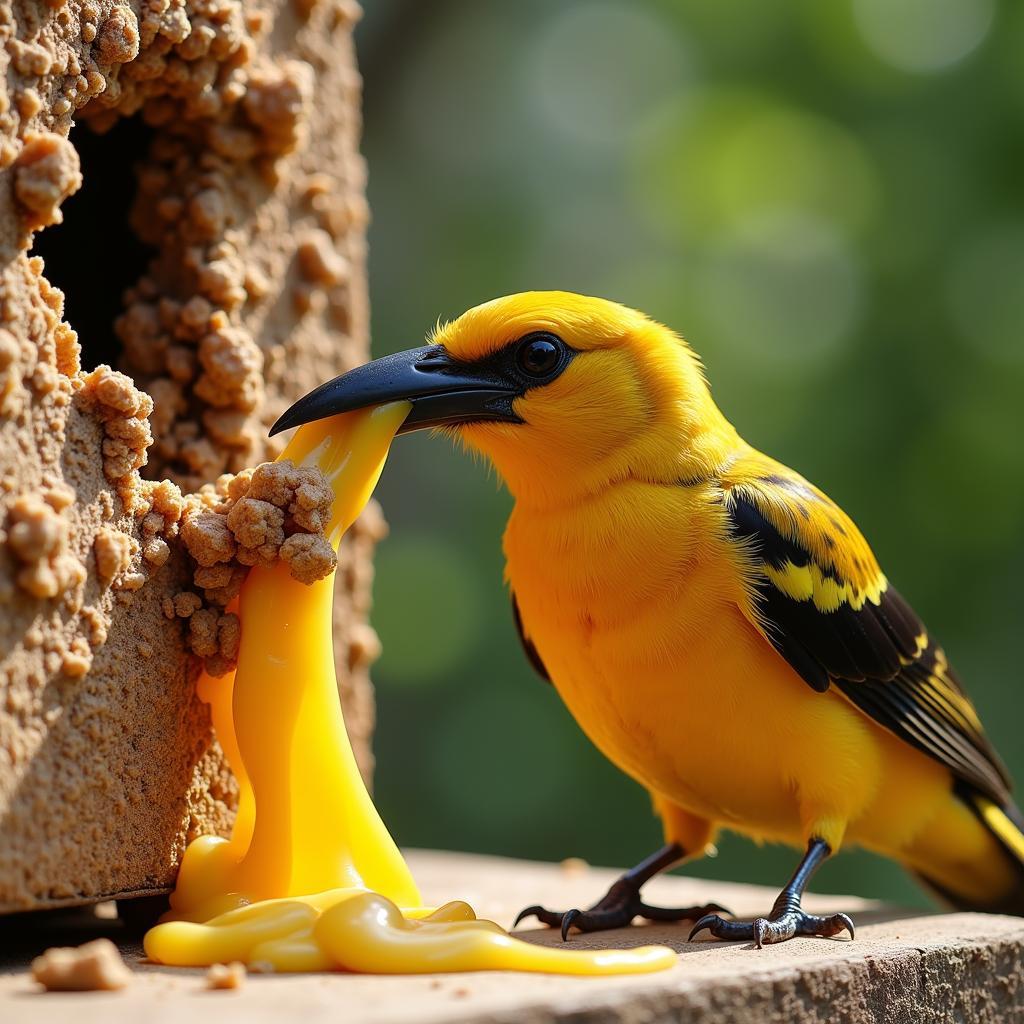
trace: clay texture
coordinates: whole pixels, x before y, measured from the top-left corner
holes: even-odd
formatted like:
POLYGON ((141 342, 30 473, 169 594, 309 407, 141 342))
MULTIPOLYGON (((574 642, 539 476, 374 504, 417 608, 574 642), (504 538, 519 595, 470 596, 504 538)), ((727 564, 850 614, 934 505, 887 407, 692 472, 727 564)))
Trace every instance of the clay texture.
MULTIPOLYGON (((364 167, 358 151, 360 85, 350 36, 360 10, 348 0, 49 0, 37 3, 0 0, 0 578, 0 912, 161 890, 170 885, 184 845, 197 834, 229 828, 235 787, 211 735, 207 711, 192 692, 200 666, 223 673, 237 650, 238 621, 224 610, 249 565, 281 556, 309 580, 331 570, 319 525, 325 497, 314 475, 252 467, 274 456, 281 445, 266 440, 267 428, 295 397, 367 357, 364 167), (100 265, 82 235, 69 236, 59 282, 32 250, 48 232, 61 232, 65 204, 96 175, 121 173, 130 162, 134 190, 92 211, 103 232, 129 231, 148 256, 122 267, 100 265), (80 272, 98 292, 123 282, 116 319, 107 326, 113 366, 89 360, 95 338, 79 337, 58 285, 80 272), (139 144, 103 147, 130 118, 139 144)), ((367 623, 372 546, 384 530, 380 511, 372 506, 341 547, 336 621, 340 684, 357 757, 367 773, 374 704, 366 670, 378 647, 367 623)))

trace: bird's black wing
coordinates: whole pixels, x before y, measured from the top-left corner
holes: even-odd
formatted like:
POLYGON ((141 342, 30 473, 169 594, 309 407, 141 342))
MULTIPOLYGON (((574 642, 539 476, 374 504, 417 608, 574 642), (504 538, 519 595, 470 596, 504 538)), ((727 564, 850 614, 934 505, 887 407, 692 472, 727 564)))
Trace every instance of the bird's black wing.
POLYGON ((514 592, 511 597, 513 616, 517 632, 529 662, 543 680, 550 683, 551 678, 535 646, 525 632, 519 607, 514 592))
POLYGON ((850 518, 824 494, 789 469, 757 453, 730 468, 722 490, 731 533, 753 565, 754 610, 767 639, 812 688, 823 693, 833 684, 857 707, 887 729, 948 767, 958 777, 1004 806, 1009 799, 1010 777, 983 731, 978 715, 946 658, 909 605, 887 581, 866 541, 850 518))

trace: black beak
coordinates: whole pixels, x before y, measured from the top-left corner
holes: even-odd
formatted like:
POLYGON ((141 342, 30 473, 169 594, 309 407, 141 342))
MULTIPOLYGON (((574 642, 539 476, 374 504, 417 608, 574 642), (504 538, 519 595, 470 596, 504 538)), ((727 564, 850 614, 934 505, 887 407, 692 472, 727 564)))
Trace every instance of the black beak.
POLYGON ((505 375, 498 366, 456 364, 441 345, 433 345, 396 353, 358 367, 320 386, 293 404, 270 429, 270 436, 291 428, 336 414, 399 400, 410 401, 412 408, 398 433, 451 424, 487 420, 519 423, 523 420, 513 412, 512 402, 521 392, 521 384, 505 375))

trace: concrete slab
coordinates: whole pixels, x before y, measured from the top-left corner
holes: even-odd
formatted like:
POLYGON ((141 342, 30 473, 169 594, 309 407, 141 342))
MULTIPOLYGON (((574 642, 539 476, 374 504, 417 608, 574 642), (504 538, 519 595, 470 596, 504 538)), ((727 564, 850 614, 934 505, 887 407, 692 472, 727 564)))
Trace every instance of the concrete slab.
MULTIPOLYGON (((657 1024, 665 1020, 720 1024, 889 1021, 988 1022, 1024 1020, 1024 919, 973 914, 929 915, 886 908, 855 897, 809 897, 807 909, 850 912, 858 924, 857 940, 798 939, 758 951, 749 944, 686 943, 687 926, 643 926, 571 940, 578 946, 628 946, 659 942, 679 950, 679 965, 663 974, 605 979, 487 973, 396 978, 340 975, 250 976, 239 991, 207 991, 203 972, 140 965, 141 949, 127 940, 119 923, 85 914, 0 920, 0 1022, 15 1024, 73 1020, 76 1024, 145 1019, 146 1024, 189 1024, 206 1018, 222 1024, 300 1019, 358 1024, 476 1024, 480 1022, 657 1024), (52 994, 39 992, 25 969, 31 957, 49 945, 79 943, 105 933, 119 940, 136 975, 132 986, 119 993, 52 994)), ((554 906, 585 905, 598 897, 616 872, 454 854, 417 852, 409 857, 428 900, 468 899, 479 912, 507 925, 521 906, 538 901, 554 906)), ((656 879, 645 892, 652 902, 692 904, 715 900, 744 915, 766 911, 776 893, 759 887, 671 878, 656 879)), ((545 929, 520 933, 538 944, 559 941, 545 929)))

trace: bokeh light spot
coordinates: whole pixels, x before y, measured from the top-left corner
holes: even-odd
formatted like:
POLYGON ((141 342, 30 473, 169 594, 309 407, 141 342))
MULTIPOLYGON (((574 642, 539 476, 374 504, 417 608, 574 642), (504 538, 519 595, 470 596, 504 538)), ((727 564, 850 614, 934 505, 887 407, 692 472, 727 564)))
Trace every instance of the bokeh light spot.
POLYGON ((440 683, 470 655, 481 628, 482 581, 476 568, 464 549, 444 538, 433 534, 408 534, 389 540, 381 546, 376 557, 375 601, 373 619, 383 646, 379 675, 389 683, 417 685, 440 683))
POLYGON ((979 46, 989 32, 994 16, 994 0, 853 0, 854 19, 867 45, 883 61, 900 70, 917 73, 937 72, 960 62, 979 46))
POLYGON ((706 92, 698 101, 668 104, 645 124, 638 150, 635 190, 638 201, 656 228, 670 239, 684 232, 714 233, 779 206, 803 209, 817 217, 827 219, 848 233, 858 232, 872 220, 877 198, 876 173, 860 140, 836 122, 742 90, 727 88, 706 92))
POLYGON ((552 19, 538 36, 524 66, 528 86, 533 89, 540 112, 549 118, 554 128, 576 142, 604 148, 623 144, 649 106, 680 92, 692 77, 692 53, 680 30, 645 5, 607 2, 588 2, 570 6, 552 19))
POLYGON ((731 349, 737 360, 756 359, 759 369, 789 374, 809 371, 836 357, 857 323, 861 307, 860 273, 850 250, 827 224, 791 211, 780 211, 751 221, 738 230, 722 236, 709 249, 705 264, 698 272, 696 299, 706 321, 706 329, 716 335, 721 347, 731 349))
POLYGON ((1024 225, 1018 223, 996 227, 985 232, 964 247, 952 268, 949 297, 952 313, 962 338, 988 360, 1024 366, 1024 340, 1021 333, 1024 316, 1024 225))
MULTIPOLYGON (((941 417, 917 438, 901 468, 900 481, 903 493, 894 504, 913 527, 915 543, 927 551, 954 551, 957 558, 992 558, 1002 565, 1019 544, 1020 526, 1024 512, 1024 457, 1019 440, 1024 428, 1024 415, 1012 396, 1020 391, 1009 374, 1003 387, 965 388, 964 393, 947 396, 941 417), (990 488, 999 498, 984 504, 983 527, 963 528, 978 516, 978 491, 990 488), (922 502, 919 496, 932 492, 941 487, 943 501, 922 502)), ((976 635, 985 620, 973 611, 962 616, 964 633, 976 635)), ((948 560, 940 559, 926 570, 940 575, 952 571, 948 560)), ((924 594, 928 576, 919 572, 912 583, 924 594)))
POLYGON ((418 163, 401 165, 402 177, 414 181, 431 166, 444 176, 472 184, 479 175, 495 174, 521 150, 540 144, 540 137, 533 138, 533 122, 524 109, 522 90, 507 87, 516 78, 520 48, 529 35, 508 4, 464 4, 458 17, 445 25, 437 19, 425 18, 427 29, 408 53, 408 66, 400 68, 408 87, 402 91, 396 118, 396 130, 403 150, 415 150, 418 163))

